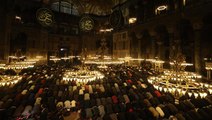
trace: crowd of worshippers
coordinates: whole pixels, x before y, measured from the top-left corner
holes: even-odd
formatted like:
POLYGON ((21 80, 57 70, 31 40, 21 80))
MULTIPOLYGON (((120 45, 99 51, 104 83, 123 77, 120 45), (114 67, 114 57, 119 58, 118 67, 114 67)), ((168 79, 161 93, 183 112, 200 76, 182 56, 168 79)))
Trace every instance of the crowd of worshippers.
POLYGON ((111 66, 105 70, 101 70, 105 75, 105 79, 90 82, 86 84, 75 82, 77 81, 63 81, 62 79, 64 71, 68 68, 64 66, 54 64, 56 65, 47 65, 37 66, 33 68, 22 70, 20 74, 23 75, 23 80, 16 84, 17 85, 0 87, 0 120, 25 120, 23 119, 32 120, 62 120, 68 117, 74 120, 212 120, 212 96, 208 96, 205 98, 188 98, 186 95, 179 100, 179 104, 175 102, 175 98, 171 94, 158 91, 152 85, 147 82, 147 76, 160 74, 152 70, 141 67, 111 66))

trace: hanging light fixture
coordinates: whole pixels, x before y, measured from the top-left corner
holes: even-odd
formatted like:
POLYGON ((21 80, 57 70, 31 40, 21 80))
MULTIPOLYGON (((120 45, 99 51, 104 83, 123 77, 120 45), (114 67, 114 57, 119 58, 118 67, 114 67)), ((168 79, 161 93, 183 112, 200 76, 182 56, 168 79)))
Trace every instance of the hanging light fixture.
MULTIPOLYGON (((173 70, 165 70, 161 75, 152 77, 154 76, 148 78, 148 82, 152 84, 153 84, 154 88, 163 92, 168 92, 172 94, 177 98, 178 98, 186 94, 187 93, 190 98, 192 95, 196 98, 199 97, 203 98, 207 96, 209 92, 211 95, 212 91, 212 85, 210 85, 206 83, 199 82, 199 79, 203 78, 201 76, 201 75, 196 74, 196 73, 184 71, 185 67, 186 66, 188 65, 189 66, 193 64, 183 62, 179 62, 180 60, 177 60, 169 63, 173 66, 173 70)), ((181 61, 183 61, 182 57, 181 60, 181 61)))
POLYGON ((7 75, 0 75, 0 87, 8 86, 13 85, 19 82, 22 78, 22 77, 17 75, 13 76, 7 75))
MULTIPOLYGON (((187 92, 190 98, 193 94, 194 95, 196 99, 198 96, 202 97, 202 98, 207 96, 207 93, 212 93, 212 86, 208 85, 209 84, 203 83, 197 82, 197 81, 200 77, 201 76, 193 73, 188 72, 180 73, 181 74, 177 77, 176 78, 176 74, 171 71, 164 71, 165 74, 155 77, 149 77, 148 80, 149 83, 153 84, 154 88, 161 91, 166 92, 172 93, 174 96, 178 94, 175 93, 179 93, 180 95, 181 96, 186 94, 187 92)), ((180 96, 175 96, 178 97, 180 96)))
POLYGON ((131 17, 131 19, 130 17, 128 21, 130 25, 131 24, 132 24, 136 22, 137 20, 137 18, 135 17, 131 17))
POLYGON ((166 5, 160 5, 162 6, 158 6, 157 9, 159 11, 165 10, 169 7, 166 5))
POLYGON ((155 13, 156 15, 160 13, 160 12, 168 9, 168 5, 162 5, 158 6, 155 10, 155 13))
POLYGON ((81 83, 85 83, 101 79, 105 78, 104 77, 104 75, 98 71, 91 71, 86 69, 84 70, 80 69, 76 71, 73 71, 67 70, 64 75, 63 80, 66 81, 75 81, 81 83))

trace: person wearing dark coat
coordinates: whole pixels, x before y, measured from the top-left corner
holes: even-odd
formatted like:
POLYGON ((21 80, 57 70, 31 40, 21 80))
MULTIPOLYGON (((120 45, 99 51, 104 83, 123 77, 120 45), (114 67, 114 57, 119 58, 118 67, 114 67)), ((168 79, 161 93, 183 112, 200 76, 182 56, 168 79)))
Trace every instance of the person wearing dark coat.
POLYGON ((109 114, 113 113, 113 109, 111 104, 109 104, 105 106, 106 113, 109 114))
POLYGON ((132 111, 133 112, 126 112, 126 116, 127 120, 139 120, 140 119, 139 116, 136 112, 132 111))
POLYGON ((107 104, 112 104, 112 101, 111 97, 107 97, 106 100, 107 104))
POLYGON ((99 106, 102 104, 100 99, 98 98, 96 98, 96 105, 99 106))
POLYGON ((151 104, 151 105, 155 107, 160 104, 160 103, 156 97, 151 98, 149 101, 151 104))
POLYGON ((54 97, 48 97, 48 109, 51 111, 55 111, 56 110, 55 99, 54 97))
POLYGON ((178 113, 174 116, 178 119, 176 120, 186 120, 186 119, 181 113, 178 113))
POLYGON ((194 109, 195 107, 190 101, 186 100, 185 102, 184 100, 185 105, 190 109, 194 109))
POLYGON ((112 87, 112 93, 115 95, 117 95, 117 92, 115 87, 112 87))
POLYGON ((184 112, 183 115, 186 120, 193 120, 191 116, 187 113, 184 112))
POLYGON ((111 119, 109 115, 110 114, 106 114, 105 116, 104 114, 103 120, 111 120, 111 119))
POLYGON ((93 116, 96 116, 96 118, 99 114, 99 110, 97 106, 93 106, 92 109, 93 116))
POLYGON ((47 108, 42 106, 42 108, 40 116, 40 120, 47 120, 48 114, 48 109, 47 108))
POLYGON ((121 112, 119 113, 118 114, 118 120, 127 120, 126 117, 126 116, 125 112, 121 112))
POLYGON ((12 105, 13 101, 12 99, 8 99, 3 105, 3 108, 7 109, 12 105))
POLYGON ((86 100, 81 103, 82 105, 83 103, 83 108, 89 108, 90 106, 90 100, 86 100))
POLYGON ((91 98, 90 101, 90 106, 92 107, 96 105, 96 100, 91 98))
POLYGON ((125 112, 126 110, 126 104, 123 103, 119 103, 120 112, 125 112))
POLYGON ((186 106, 184 102, 179 102, 178 106, 177 104, 176 106, 179 111, 183 111, 188 112, 186 111, 192 110, 186 106))
POLYGON ((207 98, 203 98, 211 105, 212 105, 212 101, 209 97, 205 97, 207 98))
POLYGON ((207 113, 201 108, 197 110, 198 113, 206 120, 212 119, 210 117, 211 115, 207 113))
POLYGON ((85 109, 86 113, 86 118, 91 118, 93 116, 92 109, 93 108, 87 108, 85 109))
POLYGON ((152 106, 148 99, 144 99, 143 102, 146 107, 148 107, 152 106))
POLYGON ((13 117, 17 117, 21 115, 21 114, 24 109, 24 105, 22 104, 18 106, 13 115, 13 117))
POLYGON ((123 95, 119 94, 118 97, 118 101, 121 103, 125 103, 125 99, 124 99, 123 95))
POLYGON ((178 113, 178 110, 173 104, 169 103, 170 104, 167 104, 168 109, 169 107, 169 111, 173 114, 171 115, 176 115, 174 114, 178 113))
POLYGON ((212 108, 210 107, 206 107, 201 109, 206 112, 206 113, 210 115, 210 118, 212 118, 211 114, 212 116, 212 108))
POLYGON ((12 116, 16 109, 16 106, 12 106, 6 110, 6 115, 12 117, 12 116))
POLYGON ((194 110, 190 110, 188 113, 190 117, 191 116, 192 119, 195 120, 204 120, 201 115, 194 110))
POLYGON ((170 112, 168 106, 163 105, 159 104, 161 105, 158 105, 163 111, 165 114, 164 118, 165 116, 165 118, 169 118, 170 114, 171 116, 171 110, 170 112))
POLYGON ((101 98, 101 101, 102 105, 107 105, 106 100, 105 98, 101 98))
POLYGON ((118 104, 112 104, 113 109, 114 113, 116 113, 120 112, 120 109, 118 104))
POLYGON ((172 94, 171 93, 167 93, 166 96, 167 101, 171 103, 174 103, 175 101, 175 100, 172 94))
POLYGON ((80 119, 85 119, 86 117, 86 113, 85 109, 82 109, 80 113, 81 113, 81 117, 83 118, 80 119))
POLYGON ((202 106, 200 100, 201 99, 191 99, 190 102, 197 108, 201 108, 202 106))

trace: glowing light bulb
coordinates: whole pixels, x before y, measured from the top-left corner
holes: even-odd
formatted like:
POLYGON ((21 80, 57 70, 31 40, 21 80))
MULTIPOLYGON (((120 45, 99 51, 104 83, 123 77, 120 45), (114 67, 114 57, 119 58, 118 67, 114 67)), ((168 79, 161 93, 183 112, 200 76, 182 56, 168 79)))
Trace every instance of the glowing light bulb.
POLYGON ((195 98, 199 97, 198 96, 198 93, 194 93, 195 98))
POLYGON ((182 94, 185 95, 186 91, 184 90, 182 90, 182 94))
POLYGON ((167 92, 167 88, 164 88, 164 92, 167 92))
POLYGON ((190 92, 188 92, 189 97, 193 96, 192 95, 192 93, 190 92))

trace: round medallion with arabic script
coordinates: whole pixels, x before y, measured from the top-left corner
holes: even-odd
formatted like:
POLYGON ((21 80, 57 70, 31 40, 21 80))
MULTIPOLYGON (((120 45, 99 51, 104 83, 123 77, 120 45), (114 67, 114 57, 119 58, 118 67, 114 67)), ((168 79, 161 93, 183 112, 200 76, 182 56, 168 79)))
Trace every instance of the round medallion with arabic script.
POLYGON ((79 26, 81 30, 85 31, 89 31, 93 29, 94 27, 94 22, 90 17, 86 16, 84 17, 82 17, 79 23, 79 26))
POLYGON ((50 10, 46 8, 42 8, 38 9, 36 13, 36 17, 39 23, 40 24, 45 27, 48 27, 52 25, 54 20, 54 16, 51 10, 50 10))

